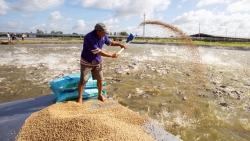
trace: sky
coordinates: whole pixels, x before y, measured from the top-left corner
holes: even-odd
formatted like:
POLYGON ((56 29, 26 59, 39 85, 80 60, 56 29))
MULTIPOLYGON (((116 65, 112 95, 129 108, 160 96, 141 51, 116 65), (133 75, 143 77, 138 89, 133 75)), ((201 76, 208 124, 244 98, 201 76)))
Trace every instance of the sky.
MULTIPOLYGON (((36 33, 37 29, 41 30, 45 33, 51 33, 51 31, 61 31, 65 34, 73 34, 71 33, 86 34, 93 30, 96 23, 101 22, 105 24, 111 33, 118 32, 136 33, 137 35, 142 36, 143 34, 143 27, 139 26, 144 20, 157 20, 177 27, 189 35, 200 33, 237 37, 245 37, 250 38, 250 0, 0 0, 0 32, 31 33, 29 32, 36 33)), ((144 34, 151 37, 158 36, 169 36, 173 33, 163 30, 156 26, 146 25, 144 34)))

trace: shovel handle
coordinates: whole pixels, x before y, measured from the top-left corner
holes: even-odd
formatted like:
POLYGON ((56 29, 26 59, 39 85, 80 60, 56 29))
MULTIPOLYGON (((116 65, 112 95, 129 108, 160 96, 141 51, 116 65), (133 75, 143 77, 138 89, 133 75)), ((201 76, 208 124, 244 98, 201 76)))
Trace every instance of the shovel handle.
MULTIPOLYGON (((121 49, 120 50, 117 54, 119 54, 125 49, 123 48, 121 49)), ((127 43, 125 44, 128 45, 131 41, 127 43)))
POLYGON ((119 54, 125 49, 123 48, 121 49, 120 50, 117 54, 119 54))

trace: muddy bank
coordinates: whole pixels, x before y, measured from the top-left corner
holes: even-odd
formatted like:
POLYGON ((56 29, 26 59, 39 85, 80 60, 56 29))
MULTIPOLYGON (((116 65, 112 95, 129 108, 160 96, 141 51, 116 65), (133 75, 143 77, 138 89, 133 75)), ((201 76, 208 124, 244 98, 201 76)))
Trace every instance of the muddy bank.
POLYGON ((18 43, 16 42, 12 42, 4 41, 0 41, 0 45, 14 45, 18 43))

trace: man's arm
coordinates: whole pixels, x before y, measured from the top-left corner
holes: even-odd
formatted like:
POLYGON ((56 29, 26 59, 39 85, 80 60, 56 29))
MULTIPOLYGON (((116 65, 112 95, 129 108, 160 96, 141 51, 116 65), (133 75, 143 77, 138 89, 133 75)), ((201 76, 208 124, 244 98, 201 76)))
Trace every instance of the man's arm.
POLYGON ((110 47, 111 46, 120 46, 122 48, 126 49, 126 45, 124 44, 118 43, 120 42, 111 41, 110 47))
POLYGON ((102 50, 98 53, 98 54, 105 57, 117 58, 119 55, 117 53, 111 54, 109 54, 105 52, 102 50))
MULTIPOLYGON (((113 54, 109 54, 105 52, 102 50, 98 53, 98 54, 102 56, 107 57, 118 58, 119 54, 115 53, 113 54)), ((110 46, 120 46, 122 48, 126 49, 126 45, 124 44, 118 43, 120 42, 111 41, 110 46)))

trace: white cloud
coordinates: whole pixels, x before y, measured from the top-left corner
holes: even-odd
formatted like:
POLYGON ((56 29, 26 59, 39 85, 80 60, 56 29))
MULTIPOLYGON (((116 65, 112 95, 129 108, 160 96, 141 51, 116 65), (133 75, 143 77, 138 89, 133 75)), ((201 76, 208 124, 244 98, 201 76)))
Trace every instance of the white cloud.
POLYGON ((108 2, 105 0, 82 0, 82 6, 85 7, 94 7, 104 9, 109 9, 116 10, 115 16, 125 16, 129 17, 131 15, 146 13, 152 13, 154 10, 159 11, 166 10, 167 8, 170 4, 171 3, 170 0, 129 0, 124 1, 122 0, 109 0, 108 2))
POLYGON ((68 18, 64 21, 68 22, 72 20, 72 18, 68 18))
POLYGON ((126 26, 125 31, 129 31, 126 33, 136 33, 134 34, 138 33, 138 32, 140 29, 139 30, 137 26, 131 26, 133 27, 130 26, 128 27, 127 28, 126 26))
POLYGON ((147 13, 147 15, 152 15, 154 11, 162 11, 167 9, 167 7, 172 3, 168 0, 153 0, 155 1, 149 0, 141 0, 133 1, 135 0, 130 0, 128 4, 126 5, 124 5, 118 9, 117 8, 116 15, 117 16, 119 16, 139 14, 147 13))
POLYGON ((3 0, 0 0, 0 15, 6 15, 9 8, 8 3, 3 0))
POLYGON ((59 11, 54 11, 56 12, 52 12, 50 15, 49 20, 52 21, 56 21, 62 19, 63 19, 63 17, 59 11))
POLYGON ((58 23, 60 24, 54 23, 49 23, 51 24, 46 24, 46 27, 45 28, 48 33, 51 33, 48 31, 61 31, 66 34, 68 34, 64 32, 68 31, 69 28, 67 24, 58 23))
POLYGON ((145 14, 145 20, 147 20, 154 19, 154 15, 153 12, 149 12, 151 13, 147 13, 141 14, 140 17, 141 21, 144 21, 144 14, 145 14))
POLYGON ((111 19, 107 20, 103 22, 106 26, 114 24, 119 23, 119 20, 117 19, 111 19))
POLYGON ((106 21, 104 21, 104 24, 106 24, 108 29, 109 29, 110 32, 115 31, 117 31, 119 28, 120 27, 114 24, 119 23, 119 20, 117 19, 110 19, 106 21))
POLYGON ((68 25, 60 23, 60 24, 55 23, 45 24, 47 23, 43 23, 41 24, 29 27, 30 30, 34 32, 38 31, 37 30, 37 29, 41 30, 45 33, 51 33, 51 31, 61 31, 66 34, 68 34, 64 32, 67 32, 69 28, 68 25))
POLYGON ((15 3, 12 3, 11 6, 13 10, 22 11, 40 11, 51 8, 59 6, 63 4, 65 0, 21 0, 15 3))
POLYGON ((42 30, 44 33, 46 28, 47 29, 48 29, 46 24, 45 23, 41 23, 41 24, 29 27, 31 28, 29 29, 35 32, 38 30, 36 29, 42 30))
POLYGON ((236 29, 237 31, 237 35, 240 36, 248 36, 250 29, 250 14, 247 13, 243 14, 237 13, 229 15, 227 15, 223 12, 219 13, 214 13, 210 11, 206 10, 201 10, 197 11, 191 11, 187 13, 185 13, 178 17, 173 20, 173 24, 179 27, 189 34, 193 34, 198 33, 199 29, 199 22, 200 24, 200 28, 202 33, 225 35, 227 30, 227 35, 234 36, 235 34, 236 29))
POLYGON ((172 23, 174 24, 178 24, 176 25, 180 24, 194 22, 200 22, 205 20, 209 20, 209 18, 212 18, 213 14, 212 12, 204 9, 200 9, 202 10, 195 11, 191 11, 187 13, 183 13, 182 15, 177 17, 177 18, 174 19, 172 23), (204 16, 205 15, 207 16, 204 16))
POLYGON ((82 0, 82 6, 85 7, 95 7, 105 9, 110 9, 117 8, 123 6, 121 5, 127 2, 123 2, 120 0, 109 0, 108 2, 105 0, 82 0))
POLYGON ((82 1, 80 0, 71 0, 71 3, 74 5, 76 5, 80 3, 82 1))
POLYGON ((25 30, 27 31, 28 27, 27 29, 27 25, 26 27, 25 25, 22 21, 18 21, 16 22, 8 22, 4 24, 0 25, 0 30, 10 32, 19 32, 25 30))
POLYGON ((231 4, 227 7, 227 11, 232 12, 240 12, 241 11, 246 12, 250 11, 250 7, 249 9, 250 4, 250 0, 242 0, 235 2, 231 4))
POLYGON ((78 20, 75 25, 74 25, 72 29, 73 29, 73 30, 78 32, 79 31, 84 31, 86 25, 84 21, 82 20, 78 20))
POLYGON ((229 3, 232 1, 230 0, 200 0, 196 6, 199 7, 205 6, 207 5, 218 4, 229 3))
POLYGON ((22 22, 8 22, 4 25, 5 27, 14 28, 21 27, 25 24, 22 22))
POLYGON ((161 14, 156 15, 158 16, 158 20, 161 20, 159 21, 163 20, 163 15, 161 14))
POLYGON ((24 14, 20 16, 23 18, 33 18, 35 16, 32 14, 24 14))
POLYGON ((122 31, 118 25, 108 25, 107 27, 110 32, 112 33, 117 32, 121 32, 122 31))

